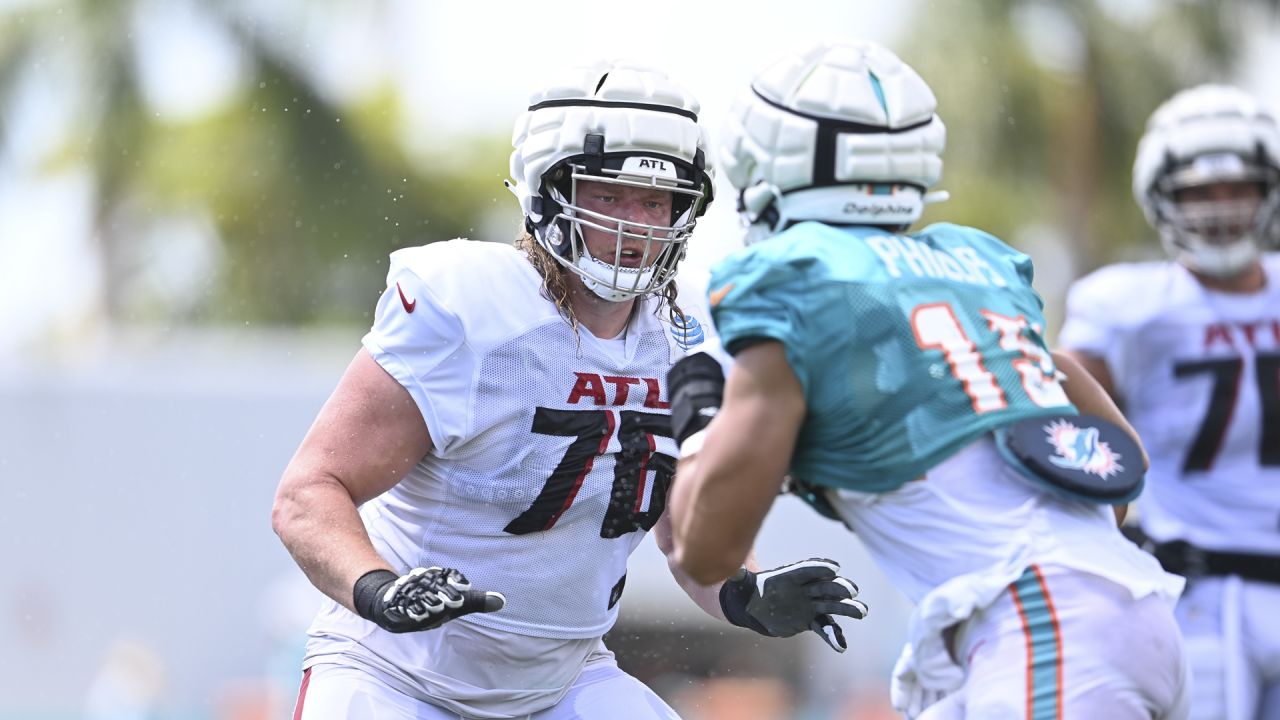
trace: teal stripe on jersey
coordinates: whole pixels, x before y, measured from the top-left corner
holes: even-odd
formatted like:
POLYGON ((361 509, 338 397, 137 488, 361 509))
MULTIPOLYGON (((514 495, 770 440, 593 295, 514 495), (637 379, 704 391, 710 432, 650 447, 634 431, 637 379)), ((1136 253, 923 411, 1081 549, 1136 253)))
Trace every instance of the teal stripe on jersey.
POLYGON ((1014 601, 1019 611, 1027 641, 1027 720, 1059 720, 1063 719, 1062 694, 1062 650, 1059 624, 1047 587, 1037 565, 1031 565, 1011 587, 1014 601))

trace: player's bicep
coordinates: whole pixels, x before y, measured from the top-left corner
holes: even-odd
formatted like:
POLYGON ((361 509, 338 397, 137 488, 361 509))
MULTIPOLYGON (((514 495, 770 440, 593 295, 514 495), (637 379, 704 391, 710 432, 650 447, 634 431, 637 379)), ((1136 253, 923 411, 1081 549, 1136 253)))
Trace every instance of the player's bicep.
POLYGON ((806 412, 802 386, 786 359, 785 347, 779 342, 767 341, 754 344, 739 351, 727 380, 721 416, 715 421, 722 425, 715 433, 715 440, 723 442, 724 447, 717 449, 710 439, 704 457, 719 458, 719 462, 750 470, 751 477, 758 477, 774 491, 788 468, 799 428, 806 412))
POLYGON ((707 428, 704 442, 694 455, 681 458, 672 500, 676 562, 696 581, 705 585, 726 578, 744 562, 785 475, 805 409, 802 387, 787 362, 782 344, 767 341, 739 351, 727 381, 722 408, 707 428))
POLYGON ((402 479, 433 447, 421 412, 406 389, 381 367, 365 350, 360 350, 352 361, 308 432, 290 465, 290 474, 298 478, 334 478, 343 485, 357 505, 388 490, 402 479))
POLYGON ((776 496, 789 466, 797 435, 805 413, 804 391, 787 361, 783 344, 771 341, 752 345, 738 352, 726 382, 725 395, 721 410, 709 427, 707 437, 697 458, 709 495, 714 498, 718 515, 743 518, 735 527, 742 533, 730 539, 744 551, 751 546, 755 533, 776 496))

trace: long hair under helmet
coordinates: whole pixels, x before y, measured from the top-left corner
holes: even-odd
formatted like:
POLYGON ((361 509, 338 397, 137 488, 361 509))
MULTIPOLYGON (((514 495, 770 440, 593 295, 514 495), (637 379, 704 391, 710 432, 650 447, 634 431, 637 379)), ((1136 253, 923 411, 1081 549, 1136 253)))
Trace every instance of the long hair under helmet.
POLYGON ((617 302, 658 291, 674 280, 677 263, 683 258, 688 237, 713 196, 712 171, 705 150, 705 133, 697 122, 699 102, 660 72, 621 61, 578 68, 532 96, 528 110, 517 119, 513 132, 509 187, 519 200, 528 232, 564 267, 580 276, 588 288, 606 300, 617 302), (583 181, 671 191, 674 209, 669 225, 643 225, 582 208, 578 200, 578 184, 583 181), (616 236, 615 251, 608 257, 592 257, 583 236, 584 226, 616 236), (645 252, 639 267, 625 267, 622 254, 624 240, 645 240, 645 252))
POLYGON ((1190 269, 1214 277, 1232 277, 1249 267, 1264 250, 1280 243, 1280 130, 1275 119, 1250 95, 1230 86, 1207 84, 1178 92, 1154 111, 1138 147, 1133 174, 1133 193, 1151 225, 1159 231, 1163 245, 1174 259, 1190 269), (1230 182, 1253 182, 1261 187, 1262 202, 1218 200, 1178 203, 1177 192, 1194 187, 1230 182))
POLYGON ((935 113, 936 98, 922 78, 890 51, 870 41, 847 44, 821 44, 773 63, 753 80, 750 91, 734 104, 720 149, 720 162, 728 180, 739 190, 739 211, 748 228, 748 244, 799 221, 814 220, 837 225, 909 226, 921 216, 925 202, 945 199, 945 193, 925 194, 941 179, 945 127, 935 113))

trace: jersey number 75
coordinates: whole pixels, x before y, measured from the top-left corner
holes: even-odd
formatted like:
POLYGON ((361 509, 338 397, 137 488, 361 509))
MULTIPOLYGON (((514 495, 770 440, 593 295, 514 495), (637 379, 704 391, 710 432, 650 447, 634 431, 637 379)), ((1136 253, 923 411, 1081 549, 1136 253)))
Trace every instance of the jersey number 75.
MULTIPOLYGON (((1209 404, 1194 441, 1184 460, 1183 472, 1210 470, 1221 447, 1234 410, 1243 373, 1243 362, 1240 357, 1178 363, 1174 365, 1174 376, 1179 379, 1208 373, 1213 379, 1209 404)), ((1255 361, 1255 376, 1260 398, 1262 414, 1259 448, 1259 463, 1263 466, 1280 466, 1280 354, 1257 354, 1255 361)))

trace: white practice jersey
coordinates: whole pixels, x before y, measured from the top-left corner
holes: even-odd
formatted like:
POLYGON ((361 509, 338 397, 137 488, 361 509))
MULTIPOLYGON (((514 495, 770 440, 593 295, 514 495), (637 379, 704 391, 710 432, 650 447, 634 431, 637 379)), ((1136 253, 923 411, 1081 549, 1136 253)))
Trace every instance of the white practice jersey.
POLYGON ((992 578, 991 591, 1002 591, 1032 563, 1061 566, 1104 577, 1130 589, 1136 599, 1155 592, 1172 603, 1181 591, 1182 579, 1164 572, 1152 556, 1142 551, 1118 532, 1111 506, 1067 498, 1021 476, 1000 456, 992 435, 985 435, 938 465, 923 477, 887 494, 829 489, 827 496, 893 584, 918 606, 933 592, 961 578, 992 578))
MULTIPOLYGON (((706 320, 695 297, 680 298, 688 317, 683 328, 673 324, 657 297, 645 298, 622 338, 596 339, 584 328, 574 329, 541 293, 541 279, 522 251, 503 244, 455 240, 394 252, 372 330, 362 340, 371 356, 409 392, 425 420, 434 449, 394 488, 360 508, 375 548, 401 572, 417 566, 458 568, 477 589, 503 592, 508 603, 500 612, 472 614, 446 624, 491 638, 512 632, 511 649, 539 648, 543 666, 568 663, 568 678, 540 671, 532 681, 538 690, 562 690, 616 619, 629 556, 663 513, 677 449, 670 435, 666 374, 672 363, 703 338, 706 320), (567 657, 548 652, 562 646, 567 657)), ((447 681, 433 636, 441 631, 391 635, 334 604, 317 617, 307 655, 312 663, 333 652, 355 653, 406 683, 427 676, 433 699, 447 681)), ((514 677, 520 668, 489 668, 512 688, 528 684, 514 677)), ((500 662, 500 652, 487 655, 483 663, 500 662)))
POLYGON ((1074 284, 1068 298, 1068 318, 1059 336, 1059 345, 1106 359, 1125 413, 1142 437, 1151 461, 1147 485, 1139 501, 1140 519, 1146 532, 1158 541, 1181 539, 1210 550, 1280 554, 1280 254, 1264 255, 1268 284, 1260 293, 1241 295, 1206 290, 1183 266, 1170 262, 1115 265, 1097 271, 1074 284))
POLYGON ((1154 595, 1172 609, 1184 586, 1183 578, 1164 572, 1154 557, 1127 540, 1117 529, 1112 507, 1070 499, 1021 476, 1001 456, 991 435, 985 435, 930 470, 925 477, 883 494, 831 489, 825 494, 843 520, 858 537, 889 580, 916 606, 908 624, 912 671, 924 688, 955 689, 965 676, 949 652, 945 630, 989 607, 1033 565, 1102 578, 1126 589, 1135 601, 1154 595))

